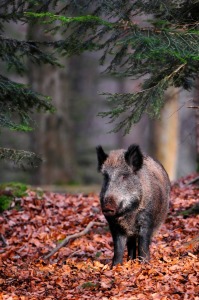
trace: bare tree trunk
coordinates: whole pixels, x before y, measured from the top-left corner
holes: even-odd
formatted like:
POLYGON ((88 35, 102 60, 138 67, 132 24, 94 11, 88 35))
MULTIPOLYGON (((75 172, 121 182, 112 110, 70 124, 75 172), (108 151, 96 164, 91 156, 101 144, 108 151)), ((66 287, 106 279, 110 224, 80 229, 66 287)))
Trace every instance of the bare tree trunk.
POLYGON ((196 125, 196 156, 197 154, 196 159, 197 161, 196 162, 197 166, 196 167, 197 172, 199 172, 199 80, 198 78, 196 84, 195 97, 194 102, 196 107, 198 108, 195 109, 196 125))
MULTIPOLYGON (((36 65, 29 62, 29 81, 34 90, 42 94, 52 97, 56 112, 53 114, 48 114, 36 116, 36 128, 31 137, 31 147, 33 151, 41 155, 44 160, 43 164, 39 168, 34 175, 33 180, 35 184, 44 184, 65 183, 74 180, 75 168, 74 136, 73 133, 73 121, 71 117, 71 110, 70 79, 70 73, 68 61, 62 58, 61 62, 64 66, 64 68, 53 67, 49 65, 41 66, 36 65)), ((36 40, 47 40, 58 37, 50 37, 44 34, 40 26, 31 24, 28 30, 29 39, 36 40)))
POLYGON ((161 112, 160 119, 152 121, 151 144, 151 151, 153 154, 153 156, 161 162, 167 171, 171 180, 174 180, 176 177, 177 162, 178 146, 179 122, 178 117, 178 102, 179 92, 177 88, 171 88, 167 89, 165 96, 165 104, 161 112))
MULTIPOLYGON (((124 134, 122 130, 119 131, 115 133, 116 137, 116 147, 119 148, 125 148, 125 141, 124 134)), ((117 93, 124 93, 126 92, 126 88, 125 81, 123 78, 119 78, 119 80, 117 82, 117 93)))

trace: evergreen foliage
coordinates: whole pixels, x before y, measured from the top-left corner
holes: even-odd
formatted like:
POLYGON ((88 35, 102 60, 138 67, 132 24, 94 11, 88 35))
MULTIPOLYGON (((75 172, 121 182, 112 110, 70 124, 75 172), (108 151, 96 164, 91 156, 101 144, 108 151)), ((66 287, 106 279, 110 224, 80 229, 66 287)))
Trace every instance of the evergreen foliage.
MULTIPOLYGON (((187 90, 191 89, 199 72, 199 1, 195 0, 191 1, 185 0, 174 1, 150 0, 120 1, 122 0, 108 1, 104 0, 102 1, 97 1, 95 5, 90 1, 78 3, 85 18, 69 17, 56 18, 61 23, 55 27, 55 30, 60 29, 65 33, 66 28, 70 28, 70 34, 65 35, 65 49, 69 54, 73 53, 78 54, 85 50, 98 50, 103 49, 103 54, 100 61, 102 65, 106 61, 110 62, 105 72, 119 77, 121 76, 128 77, 132 79, 142 78, 142 83, 139 91, 135 93, 121 94, 114 94, 104 93, 111 105, 110 111, 98 114, 103 117, 110 117, 110 123, 122 117, 122 121, 118 123, 114 130, 118 132, 122 127, 127 134, 132 125, 140 120, 143 113, 148 113, 153 117, 157 117, 164 102, 164 91, 170 86, 181 87, 187 90), (90 11, 90 18, 86 13, 90 11)), ((45 18, 45 22, 53 23, 55 16, 49 14, 45 18)), ((39 13, 38 17, 43 17, 39 13)))
POLYGON ((29 13, 28 16, 42 19, 44 24, 53 24, 56 19, 56 26, 51 31, 62 30, 64 37, 64 41, 60 42, 62 46, 61 50, 69 55, 74 54, 78 54, 86 50, 94 51, 103 49, 103 54, 100 61, 102 65, 106 61, 110 62, 105 72, 117 76, 121 76, 130 77, 131 79, 142 78, 142 82, 140 91, 135 93, 121 94, 114 94, 104 93, 107 97, 111 105, 110 111, 105 112, 98 114, 104 117, 109 117, 111 122, 115 121, 119 116, 123 116, 123 120, 116 125, 114 132, 123 128, 126 134, 133 124, 139 121, 143 113, 148 113, 153 117, 157 117, 164 102, 164 92, 169 86, 182 87, 187 90, 191 89, 199 71, 199 17, 198 13, 199 7, 199 1, 195 0, 191 1, 185 0, 173 1, 175 0, 163 1, 160 0, 150 1, 145 0, 125 1, 118 0, 112 1, 101 0, 103 1, 96 1, 94 5, 91 1, 69 1, 68 5, 61 10, 64 15, 60 16, 56 15, 51 12, 47 14, 43 13, 29 13), (81 11, 81 15, 76 16, 75 11, 81 11))
MULTIPOLYGON (((39 9, 39 5, 34 1, 1 1, 0 6, 0 58, 2 65, 7 67, 8 71, 13 71, 22 76, 27 70, 27 59, 38 64, 46 63, 54 65, 59 65, 58 61, 54 54, 44 49, 50 46, 41 42, 24 40, 18 40, 5 36, 5 27, 8 22, 29 22, 24 16, 25 11, 32 9, 39 9)), ((3 74, 1 69, 0 74, 0 126, 1 128, 5 127, 15 131, 31 131, 33 122, 31 116, 34 111, 53 111, 54 109, 48 96, 41 95, 26 85, 12 81, 3 74)), ((34 166, 39 164, 41 160, 36 154, 27 151, 2 148, 0 150, 0 159, 5 159, 13 162, 18 165, 26 166, 27 165, 34 166)))
MULTIPOLYGON (((103 117, 109 117, 111 122, 117 120, 119 116, 123 118, 115 128, 116 132, 122 128, 127 133, 135 122, 139 121, 143 113, 148 113, 153 117, 158 116, 164 101, 164 91, 170 86, 182 87, 187 90, 191 89, 199 71, 199 0, 170 0, 166 1, 160 0, 117 0, 109 1, 105 0, 97 1, 83 0, 77 1, 71 0, 67 1, 55 0, 36 1, 30 0, 3 0, 0 4, 0 58, 10 70, 14 70, 22 75, 26 72, 27 59, 38 64, 46 64, 59 65, 58 56, 63 55, 68 56, 81 53, 85 51, 102 51, 101 64, 109 63, 105 72, 118 77, 123 76, 133 79, 142 78, 142 83, 139 92, 124 94, 116 94, 104 93, 111 104, 110 111, 99 113, 103 117), (4 28, 7 22, 22 22, 27 23, 40 22, 47 34, 53 34, 59 31, 62 35, 62 39, 55 41, 43 41, 18 40, 5 36, 4 28)), ((0 126, 9 128, 13 130, 31 130, 31 115, 34 110, 49 111, 53 109, 48 97, 39 94, 27 86, 14 82, 0 74, 0 126)), ((0 152, 0 158, 14 158, 15 163, 22 162, 24 156, 32 164, 35 157, 24 152, 16 151, 2 148, 0 152)))

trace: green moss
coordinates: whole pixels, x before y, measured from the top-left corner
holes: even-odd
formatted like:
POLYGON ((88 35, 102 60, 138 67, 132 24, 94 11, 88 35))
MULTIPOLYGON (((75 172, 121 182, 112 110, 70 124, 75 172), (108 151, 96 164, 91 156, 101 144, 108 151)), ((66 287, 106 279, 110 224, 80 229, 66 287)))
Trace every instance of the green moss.
POLYGON ((84 283, 83 283, 81 287, 85 289, 87 288, 91 288, 92 289, 97 287, 100 285, 97 283, 90 282, 86 282, 84 283))
POLYGON ((5 210, 9 209, 12 201, 12 198, 10 196, 2 195, 0 197, 0 212, 1 212, 5 210))
POLYGON ((186 216, 188 216, 194 214, 194 215, 199 214, 199 202, 193 205, 193 206, 186 210, 184 210, 178 213, 181 215, 186 216))
POLYGON ((199 155, 198 153, 196 160, 196 172, 199 172, 199 155))
POLYGON ((61 239, 56 241, 58 242, 56 243, 60 244, 65 240, 63 239, 61 239))
POLYGON ((36 188, 35 190, 33 189, 36 193, 38 198, 41 199, 43 197, 44 193, 44 191, 40 188, 36 188))
POLYGON ((101 252, 97 252, 95 256, 98 258, 100 257, 102 253, 101 252))
MULTIPOLYGON (((8 183, 0 184, 0 212, 2 212, 5 210, 10 208, 12 201, 16 198, 20 198, 26 195, 27 187, 25 184, 16 182, 12 182, 8 183)), ((16 209, 20 209, 20 205, 18 202, 16 206, 13 207, 16 209)))

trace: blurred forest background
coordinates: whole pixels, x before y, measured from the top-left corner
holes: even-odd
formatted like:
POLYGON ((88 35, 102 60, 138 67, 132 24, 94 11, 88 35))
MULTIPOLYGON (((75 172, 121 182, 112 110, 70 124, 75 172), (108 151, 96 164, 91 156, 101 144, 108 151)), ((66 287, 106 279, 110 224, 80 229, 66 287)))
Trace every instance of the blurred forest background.
MULTIPOLYGON (((35 122, 35 128, 33 132, 12 132, 7 129, 2 129, 0 137, 2 145, 9 148, 23 149, 33 151, 42 157, 44 161, 38 168, 25 170, 18 168, 11 163, 0 161, 0 167, 1 171, 0 182, 19 181, 36 185, 93 184, 100 182, 100 177, 97 172, 95 147, 100 143, 107 152, 115 148, 126 148, 132 143, 138 143, 144 151, 161 161, 167 170, 172 181, 196 170, 196 134, 197 130, 196 121, 196 110, 189 108, 190 102, 199 93, 196 89, 189 92, 183 91, 179 88, 169 88, 165 95, 166 101, 159 120, 151 120, 145 115, 138 124, 133 127, 130 133, 124 136, 122 132, 114 133, 107 133, 115 126, 108 123, 108 119, 97 117, 98 112, 106 110, 108 105, 104 96, 98 94, 102 92, 111 92, 116 93, 131 92, 139 89, 139 80, 133 81, 129 79, 121 78, 115 79, 102 73, 106 66, 99 66, 100 53, 91 53, 87 52, 81 55, 68 58, 61 58, 62 68, 46 65, 36 65, 27 60, 28 72, 23 78, 23 83, 27 83, 35 90, 45 95, 51 96, 56 109, 55 113, 36 114, 32 117, 35 122)), ((44 34, 39 24, 28 24, 9 22, 6 27, 5 35, 18 39, 26 38, 40 41, 52 39, 57 37, 48 34, 44 34)), ((2 73, 7 74, 13 81, 22 82, 21 78, 14 72, 8 72, 2 63, 1 67, 2 73)))

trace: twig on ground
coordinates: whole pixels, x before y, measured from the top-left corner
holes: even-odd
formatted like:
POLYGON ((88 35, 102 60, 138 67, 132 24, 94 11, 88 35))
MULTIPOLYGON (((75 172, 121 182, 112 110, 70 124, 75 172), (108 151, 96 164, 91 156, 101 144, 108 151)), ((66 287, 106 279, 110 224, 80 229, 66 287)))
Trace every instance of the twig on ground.
POLYGON ((194 238, 193 238, 188 242, 182 244, 183 246, 188 247, 192 246, 192 248, 193 248, 198 245, 199 245, 199 236, 198 236, 194 238))
POLYGON ((199 183, 199 176, 198 176, 193 179, 187 182, 186 185, 188 185, 192 184, 197 183, 197 180, 199 183))
POLYGON ((82 250, 78 250, 71 253, 71 254, 67 256, 67 258, 71 258, 72 257, 78 253, 82 252, 82 250))
POLYGON ((103 226, 106 224, 104 223, 99 222, 91 221, 86 227, 85 229, 80 232, 67 236, 63 241, 48 254, 44 256, 44 259, 47 259, 57 252, 60 248, 64 247, 69 241, 75 239, 84 235, 88 233, 91 228, 91 227, 96 226, 103 226))
POLYGON ((185 210, 181 211, 178 213, 179 215, 188 216, 192 214, 199 214, 199 202, 198 202, 194 204, 189 208, 185 210))
POLYGON ((1 241, 2 239, 3 245, 4 247, 8 245, 6 240, 3 234, 1 232, 0 237, 1 241))
POLYGON ((187 108, 199 109, 199 106, 187 106, 187 108))

